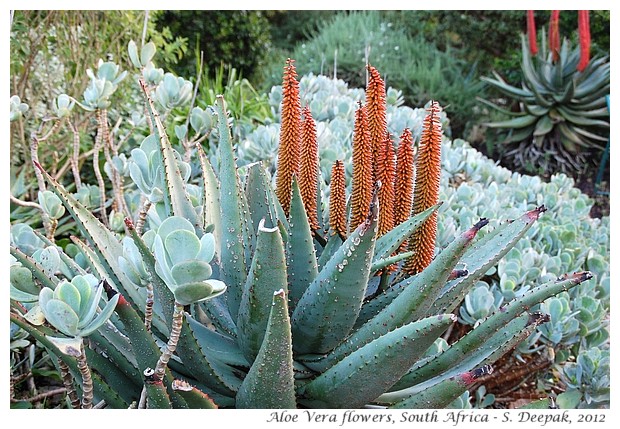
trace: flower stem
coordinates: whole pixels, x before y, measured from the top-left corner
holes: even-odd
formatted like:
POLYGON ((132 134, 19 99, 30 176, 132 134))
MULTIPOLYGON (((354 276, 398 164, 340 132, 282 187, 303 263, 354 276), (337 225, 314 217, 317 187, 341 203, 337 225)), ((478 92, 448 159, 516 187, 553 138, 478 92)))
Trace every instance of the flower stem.
POLYGON ((83 392, 82 397, 82 409, 88 409, 92 408, 93 394, 93 383, 90 370, 87 364, 85 352, 83 344, 81 346, 80 353, 77 357, 77 365, 80 372, 82 376, 82 388, 83 392))

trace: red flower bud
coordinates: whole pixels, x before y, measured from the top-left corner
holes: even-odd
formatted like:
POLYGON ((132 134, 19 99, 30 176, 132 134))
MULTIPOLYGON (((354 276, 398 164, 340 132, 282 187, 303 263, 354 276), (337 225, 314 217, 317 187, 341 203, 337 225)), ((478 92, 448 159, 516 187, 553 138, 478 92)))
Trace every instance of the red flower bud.
POLYGON ((553 62, 557 62, 559 59, 560 43, 559 22, 559 18, 560 10, 552 10, 549 27, 549 49, 552 54, 552 58, 553 62))
POLYGON ((589 62, 590 56, 590 49, 591 43, 589 23, 589 11, 585 10, 579 10, 578 13, 578 27, 580 46, 580 60, 576 70, 583 72, 587 66, 589 62))
POLYGON ((536 37, 536 32, 534 16, 534 10, 527 10, 527 33, 529 40, 530 53, 535 56, 538 52, 536 37))

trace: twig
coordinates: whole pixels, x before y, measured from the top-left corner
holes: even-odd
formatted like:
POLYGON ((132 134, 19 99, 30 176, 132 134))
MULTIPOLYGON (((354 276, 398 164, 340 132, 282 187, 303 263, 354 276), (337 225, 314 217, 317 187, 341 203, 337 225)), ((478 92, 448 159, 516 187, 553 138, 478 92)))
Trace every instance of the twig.
POLYGON ((70 400, 72 408, 77 409, 81 408, 81 404, 75 388, 73 382, 73 377, 67 365, 62 359, 58 359, 58 365, 60 369, 61 376, 68 396, 70 400))
POLYGON ((23 398, 17 399, 11 398, 11 402, 18 402, 22 401, 33 402, 37 402, 52 396, 65 393, 67 391, 66 390, 63 386, 62 388, 58 388, 41 393, 28 398, 23 398))
POLYGON ((37 209, 42 210, 42 207, 37 203, 29 201, 24 201, 19 199, 15 197, 11 194, 10 196, 10 200, 11 202, 20 206, 27 207, 32 207, 37 209))
POLYGON ((82 185, 79 170, 79 159, 80 141, 79 132, 76 126, 70 121, 68 121, 69 126, 72 131, 74 136, 73 143, 73 153, 70 159, 70 163, 75 184, 76 184, 76 190, 79 191, 82 185))

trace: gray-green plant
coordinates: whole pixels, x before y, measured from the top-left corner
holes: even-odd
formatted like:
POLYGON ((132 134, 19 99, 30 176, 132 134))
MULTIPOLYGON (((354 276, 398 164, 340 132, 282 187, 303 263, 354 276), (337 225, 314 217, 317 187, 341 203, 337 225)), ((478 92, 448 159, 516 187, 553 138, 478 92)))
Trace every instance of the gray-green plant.
MULTIPOLYGON (((513 217, 511 222, 495 222, 495 228, 479 239, 473 239, 490 221, 476 218, 445 246, 426 270, 410 278, 394 272, 384 293, 373 293, 376 272, 399 260, 390 256, 439 206, 420 213, 381 237, 376 236, 378 202, 376 198, 365 222, 344 241, 337 234, 330 237, 325 247, 313 239, 298 188, 294 186, 290 216, 285 216, 274 194, 269 171, 260 161, 238 169, 227 109, 223 97, 216 98, 214 136, 217 140, 217 163, 212 163, 199 144, 187 153, 198 173, 186 174, 181 154, 173 147, 154 101, 155 91, 144 82, 142 86, 153 131, 137 158, 129 160, 128 174, 143 178, 142 186, 128 182, 129 189, 148 201, 157 187, 161 192, 140 215, 138 206, 133 212, 135 223, 127 216, 124 234, 115 233, 35 161, 50 191, 54 192, 80 229, 80 236, 72 237, 74 258, 43 235, 20 228, 10 246, 15 263, 14 289, 24 292, 21 283, 29 281, 25 266, 36 289, 41 284, 61 296, 77 297, 67 285, 88 274, 102 280, 108 302, 116 304, 109 320, 91 333, 88 320, 83 324, 92 341, 84 345, 91 372, 94 402, 108 407, 191 408, 234 407, 247 408, 342 407, 446 407, 462 399, 477 377, 491 372, 489 365, 531 334, 547 318, 528 309, 591 278, 589 271, 555 277, 514 298, 479 322, 471 332, 449 345, 440 338, 456 320, 454 313, 467 293, 534 226, 546 210, 542 204, 513 217), (20 248, 21 236, 29 246, 50 249, 67 266, 46 273, 32 255, 20 248), (467 268, 467 275, 449 280, 455 268, 467 268), (85 268, 76 262, 78 252, 87 263, 85 268)), ((54 314, 46 325, 31 324, 18 300, 12 300, 11 320, 43 345, 76 380, 77 389, 89 394, 90 387, 81 372, 83 362, 64 352, 48 337, 79 337, 80 328, 73 329, 75 317, 54 314)), ((102 299, 102 315, 107 316, 112 306, 102 299)), ((49 297, 49 292, 38 292, 39 304, 49 297)))
POLYGON ((505 119, 486 123, 488 127, 499 131, 501 143, 505 146, 501 152, 517 166, 534 173, 550 173, 554 171, 573 172, 578 171, 588 164, 588 158, 602 152, 609 137, 609 112, 608 99, 610 88, 610 66, 608 56, 594 57, 583 71, 576 70, 580 57, 580 47, 573 48, 568 39, 563 40, 558 59, 554 61, 551 52, 547 52, 545 34, 543 29, 540 52, 534 58, 530 55, 525 35, 521 34, 522 50, 522 83, 520 87, 508 84, 496 71, 492 76, 481 79, 518 106, 518 110, 510 110, 510 105, 502 105, 502 100, 496 103, 477 97, 486 106, 500 112, 505 119))

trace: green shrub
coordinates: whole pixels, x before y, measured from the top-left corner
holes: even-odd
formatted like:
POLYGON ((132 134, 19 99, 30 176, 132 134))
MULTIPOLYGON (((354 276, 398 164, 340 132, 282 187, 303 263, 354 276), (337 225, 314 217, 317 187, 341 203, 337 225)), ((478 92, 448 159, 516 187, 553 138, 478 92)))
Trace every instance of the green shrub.
MULTIPOLYGON (((366 81, 365 65, 369 63, 382 71, 386 83, 401 90, 408 105, 413 106, 424 106, 429 99, 439 100, 451 119, 452 134, 461 135, 471 117, 471 113, 475 106, 474 97, 480 93, 481 85, 475 77, 475 68, 458 59, 451 47, 444 51, 439 50, 434 43, 426 41, 420 36, 411 36, 402 28, 385 18, 377 11, 341 13, 321 25, 313 34, 313 38, 298 45, 289 56, 296 59, 296 66, 301 74, 313 73, 319 75, 334 76, 347 82, 353 87, 365 87, 366 81)), ((280 62, 267 69, 269 84, 277 84, 281 71, 280 62)))

